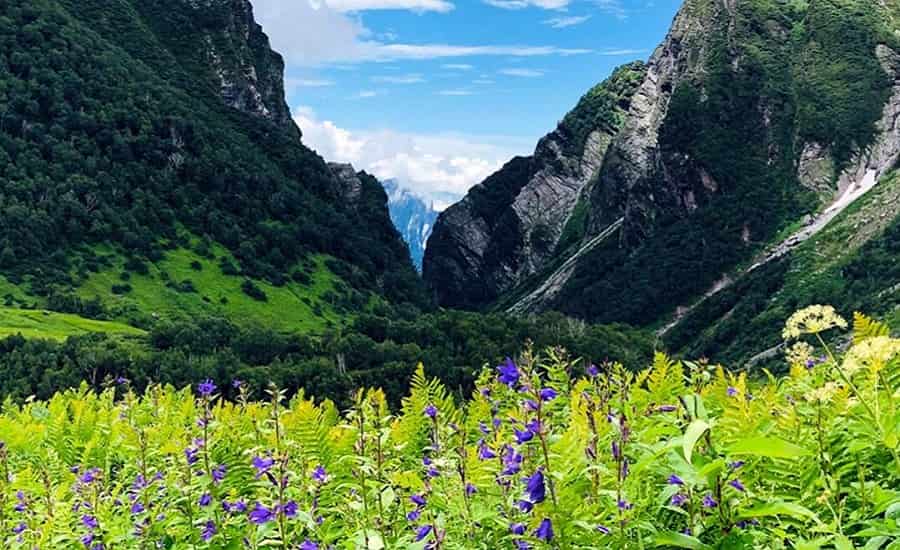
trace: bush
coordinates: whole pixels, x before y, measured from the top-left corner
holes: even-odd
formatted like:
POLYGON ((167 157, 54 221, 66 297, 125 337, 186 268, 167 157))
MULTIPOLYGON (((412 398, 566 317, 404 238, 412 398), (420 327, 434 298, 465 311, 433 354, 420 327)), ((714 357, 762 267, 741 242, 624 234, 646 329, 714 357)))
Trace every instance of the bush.
POLYGON ((267 301, 267 296, 263 290, 256 285, 253 281, 249 279, 245 279, 242 284, 241 288, 244 293, 249 296, 255 300, 260 301, 267 301))

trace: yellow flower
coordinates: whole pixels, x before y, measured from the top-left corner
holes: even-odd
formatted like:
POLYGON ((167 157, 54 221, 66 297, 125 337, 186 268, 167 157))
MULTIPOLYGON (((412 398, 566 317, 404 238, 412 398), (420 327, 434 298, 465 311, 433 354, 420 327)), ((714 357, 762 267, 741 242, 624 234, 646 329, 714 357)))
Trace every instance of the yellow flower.
POLYGON ((807 362, 813 358, 814 348, 809 344, 805 342, 798 342, 786 349, 786 359, 791 366, 806 366, 807 362))
POLYGON ((837 392, 841 390, 841 386, 834 382, 827 382, 824 386, 811 390, 804 395, 805 399, 810 402, 814 402, 827 403, 831 401, 837 392))
POLYGON ((835 327, 846 328, 848 325, 846 320, 839 316, 832 306, 820 305, 813 305, 796 312, 789 318, 782 333, 784 339, 795 339, 804 334, 817 334, 835 327))
POLYGON ((853 346, 846 355, 843 362, 842 368, 849 377, 867 367, 876 373, 895 357, 900 354, 900 341, 886 336, 880 336, 866 339, 853 346))

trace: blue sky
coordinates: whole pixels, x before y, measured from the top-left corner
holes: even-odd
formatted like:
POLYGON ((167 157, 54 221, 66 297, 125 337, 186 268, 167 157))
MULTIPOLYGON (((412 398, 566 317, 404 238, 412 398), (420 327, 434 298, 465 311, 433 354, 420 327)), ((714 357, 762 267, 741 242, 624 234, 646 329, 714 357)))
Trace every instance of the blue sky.
POLYGON ((285 56, 288 100, 307 143, 329 160, 349 162, 382 178, 395 177, 406 187, 444 207, 516 154, 531 154, 537 140, 549 131, 588 89, 605 78, 617 66, 635 59, 646 59, 664 36, 682 0, 252 0, 257 17, 272 40, 273 47, 285 56))

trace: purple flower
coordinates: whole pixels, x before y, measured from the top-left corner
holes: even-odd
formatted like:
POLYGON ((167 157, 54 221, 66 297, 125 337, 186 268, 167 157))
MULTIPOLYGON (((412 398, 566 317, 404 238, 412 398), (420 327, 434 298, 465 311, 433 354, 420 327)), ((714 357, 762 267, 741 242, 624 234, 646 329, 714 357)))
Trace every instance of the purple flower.
POLYGON ((519 522, 510 524, 509 528, 511 533, 515 535, 523 535, 526 530, 526 526, 519 522))
POLYGON ((90 547, 94 540, 94 534, 92 533, 87 533, 80 538, 80 540, 85 547, 90 548, 90 547))
POLYGON ((745 461, 735 461, 728 464, 728 468, 732 471, 739 469, 745 465, 745 461))
POLYGON ((736 387, 730 386, 729 386, 726 392, 729 397, 733 397, 738 396, 739 392, 736 387))
POLYGON ((484 435, 486 435, 490 434, 490 430, 486 423, 480 420, 479 424, 479 428, 480 432, 484 435))
POLYGON ((539 468, 534 474, 527 479, 526 488, 530 501, 536 504, 544 501, 546 497, 545 492, 545 486, 544 477, 542 472, 539 468))
POLYGON ((99 468, 90 468, 83 474, 78 478, 81 483, 88 484, 92 483, 97 480, 101 472, 99 468))
POLYGON ((517 444, 521 445, 533 439, 534 435, 529 429, 523 430, 514 429, 514 433, 516 440, 517 444))
POLYGON ((517 550, 531 550, 532 546, 524 540, 520 539, 516 539, 514 542, 515 546, 517 550))
POLYGON ((186 448, 184 452, 187 464, 191 466, 197 463, 199 459, 199 449, 192 447, 188 447, 190 448, 186 448))
POLYGON ((313 480, 320 484, 325 484, 328 480, 328 475, 326 471, 322 465, 317 465, 317 467, 312 471, 311 476, 313 480))
POLYGON ((217 387, 211 379, 206 379, 198 385, 198 391, 201 396, 205 397, 209 397, 216 391, 217 387))
POLYGON ((267 473, 268 473, 274 464, 274 459, 270 457, 268 458, 263 458, 256 455, 252 460, 252 465, 257 471, 255 478, 258 479, 267 473))
POLYGON ((670 503, 672 506, 679 507, 683 506, 688 500, 687 495, 680 493, 675 493, 671 498, 670 503))
POLYGON ((619 501, 618 499, 617 505, 620 510, 630 510, 633 508, 633 504, 624 499, 620 499, 619 501))
POLYGON ((524 402, 524 406, 525 410, 530 412, 537 411, 539 407, 539 404, 535 401, 530 399, 526 399, 524 402))
POLYGON ((18 535, 24 532, 27 528, 27 524, 23 522, 19 522, 13 529, 13 533, 17 535, 18 535))
POLYGON ((427 537, 432 530, 432 526, 430 524, 426 525, 422 525, 417 529, 416 533, 415 542, 421 541, 427 537))
POLYGON ((260 503, 256 501, 254 509, 250 512, 249 517, 250 521, 259 525, 267 523, 274 519, 274 514, 271 509, 267 508, 260 503))
POLYGON ((135 501, 132 505, 130 509, 130 511, 132 515, 136 515, 142 513, 145 509, 143 505, 140 501, 135 501))
POLYGON ((475 494, 477 492, 477 488, 472 484, 471 483, 467 483, 465 487, 465 493, 467 496, 471 496, 475 494))
POLYGON ((478 455, 480 460, 487 460, 491 459, 496 458, 496 454, 488 447, 483 438, 478 443, 478 455))
POLYGON ((717 501, 713 498, 711 494, 707 493, 702 499, 702 503, 703 507, 708 508, 714 508, 718 505, 717 501))
POLYGON ((406 514, 406 517, 409 522, 417 522, 421 515, 421 510, 417 509, 412 511, 411 511, 406 514))
POLYGON ((667 478, 667 483, 671 485, 683 486, 684 484, 683 480, 678 476, 676 474, 672 474, 667 478))
POLYGON ((438 409, 432 404, 428 404, 425 408, 424 410, 424 414, 428 417, 432 419, 435 419, 438 413, 438 409))
POLYGON ((599 370, 597 366, 593 364, 590 364, 586 369, 586 373, 592 378, 596 378, 599 374, 599 370))
POLYGON ((517 508, 524 513, 530 513, 535 505, 531 501, 523 499, 517 500, 517 508))
POLYGON ((305 539, 303 543, 300 546, 300 550, 319 550, 319 545, 316 543, 307 539, 305 539))
POLYGON ((498 366, 499 375, 498 380, 499 382, 507 385, 508 387, 513 388, 518 382, 520 374, 517 367, 511 358, 506 358, 503 364, 498 366))
POLYGON ((199 505, 202 507, 208 506, 212 501, 212 497, 209 493, 205 493, 200 497, 199 501, 199 505))
POLYGON ((537 419, 533 419, 525 425, 527 429, 536 435, 541 432, 541 422, 537 419))
POLYGON ((417 494, 413 494, 413 495, 409 497, 411 502, 419 507, 424 507, 426 504, 426 499, 422 496, 417 494))
POLYGON ((678 407, 674 405, 659 405, 656 410, 659 412, 664 413, 672 412, 676 411, 678 407))
POLYGON ((557 397, 558 393, 552 388, 542 388, 539 392, 540 399, 545 402, 551 401, 557 397))
POLYGON ((242 387, 244 384, 243 380, 235 379, 233 380, 232 381, 232 386, 234 389, 238 389, 242 387))
POLYGON ((729 485, 735 489, 740 492, 745 492, 746 490, 745 486, 742 483, 739 479, 736 478, 730 481, 729 480, 729 485))
POLYGON ((115 379, 115 383, 118 385, 124 385, 128 383, 128 382, 127 378, 120 376, 115 379))
POLYGON ((291 500, 281 507, 281 511, 286 517, 291 518, 296 517, 298 510, 298 505, 295 501, 291 500))
POLYGON ((204 525, 201 532, 201 537, 203 541, 207 542, 212 539, 217 532, 217 528, 213 520, 208 520, 204 525))
POLYGON ((549 518, 544 518, 539 525, 534 534, 537 539, 547 542, 552 541, 554 534, 551 521, 549 518))
POLYGON ((83 525, 87 528, 91 530, 95 530, 95 529, 99 528, 99 524, 97 520, 94 516, 88 515, 83 515, 81 519, 83 525))
POLYGON ((604 535, 609 535, 611 532, 609 528, 601 524, 602 525, 597 525, 596 530, 600 533, 604 535))
POLYGON ((504 469, 501 471, 502 475, 514 475, 520 470, 523 459, 522 455, 516 452, 512 446, 506 445, 502 460, 503 460, 504 469))
POLYGON ((613 440, 611 444, 611 453, 614 459, 618 460, 622 457, 621 450, 617 440, 613 440))
POLYGON ((227 501, 223 501, 222 505, 224 510, 230 514, 243 513, 247 510, 247 504, 242 500, 238 500, 232 503, 228 503, 227 501))
POLYGON ((221 482, 224 478, 227 470, 225 464, 221 464, 217 466, 212 470, 212 477, 213 481, 217 484, 221 482))

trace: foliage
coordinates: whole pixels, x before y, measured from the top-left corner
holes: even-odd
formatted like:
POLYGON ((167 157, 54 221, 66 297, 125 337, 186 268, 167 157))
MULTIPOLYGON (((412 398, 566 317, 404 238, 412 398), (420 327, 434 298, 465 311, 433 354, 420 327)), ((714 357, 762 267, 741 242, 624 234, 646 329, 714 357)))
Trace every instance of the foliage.
POLYGON ((26 337, 35 338, 46 338, 56 340, 64 340, 70 336, 91 333, 103 333, 111 335, 138 336, 145 335, 144 331, 119 323, 86 319, 76 315, 40 310, 25 310, 14 308, 0 307, 0 338, 19 334, 26 337))
POLYGON ((855 344, 842 359, 822 344, 822 331, 841 322, 831 312, 815 326, 806 323, 790 357, 790 375, 756 380, 703 363, 677 362, 658 353, 651 367, 634 374, 613 363, 584 367, 556 349, 537 355, 529 351, 481 374, 471 399, 461 404, 419 368, 400 412, 392 413, 381 390, 359 390, 344 415, 329 400, 316 402, 301 393, 288 402, 277 388, 255 396, 238 380, 236 401, 222 400, 212 379, 182 390, 153 385, 140 397, 123 378, 98 394, 85 387, 21 405, 6 404, 0 417, 0 533, 12 547, 86 547, 337 548, 699 548, 893 548, 900 540, 900 432, 900 341, 885 335, 885 327, 857 315, 855 344))

